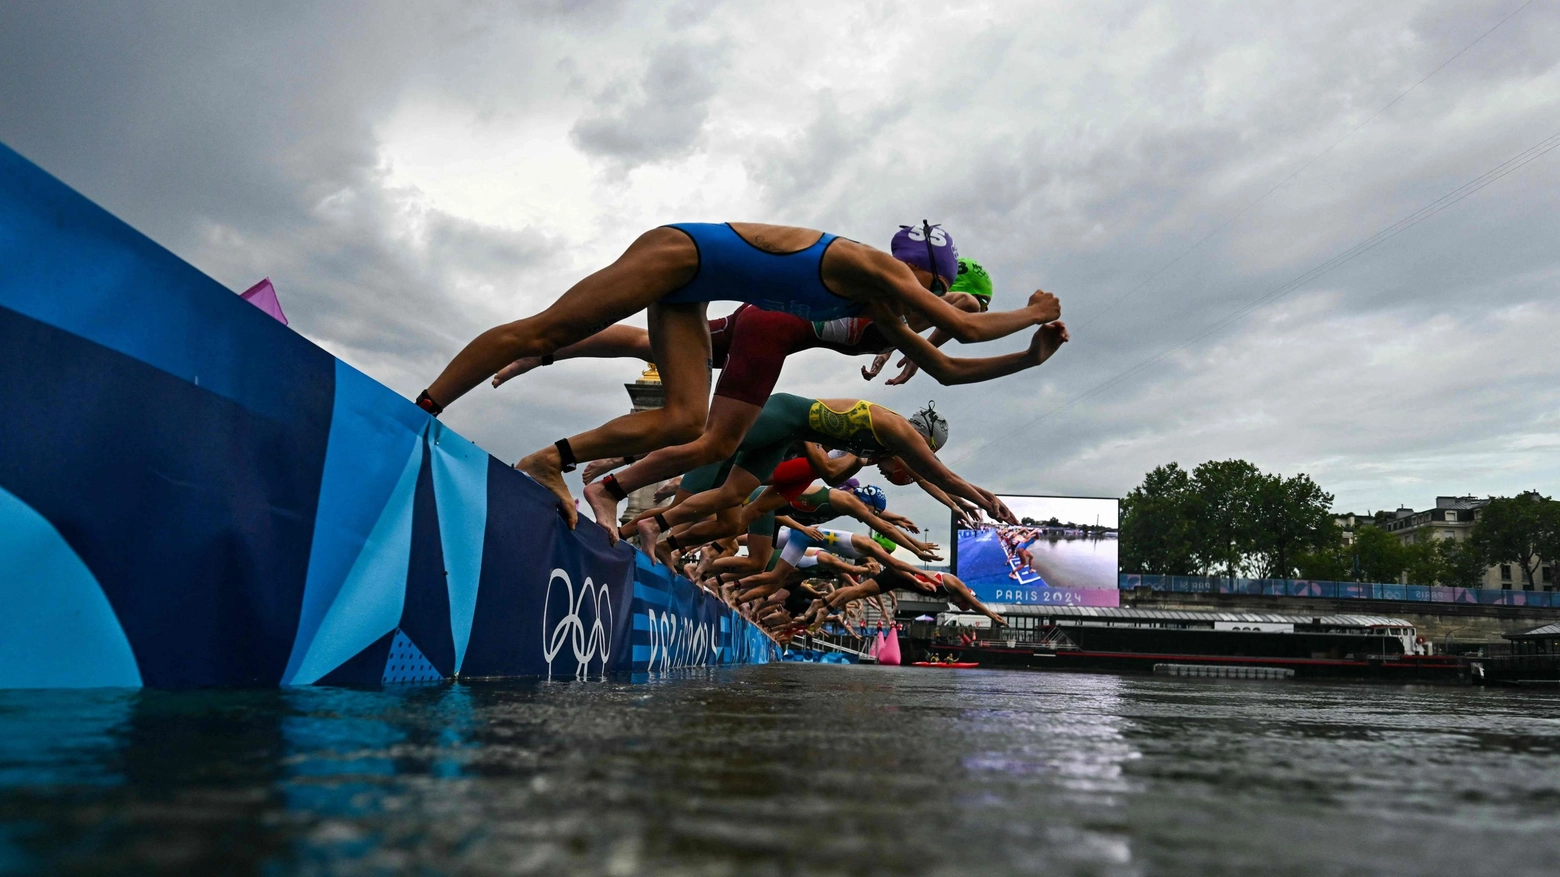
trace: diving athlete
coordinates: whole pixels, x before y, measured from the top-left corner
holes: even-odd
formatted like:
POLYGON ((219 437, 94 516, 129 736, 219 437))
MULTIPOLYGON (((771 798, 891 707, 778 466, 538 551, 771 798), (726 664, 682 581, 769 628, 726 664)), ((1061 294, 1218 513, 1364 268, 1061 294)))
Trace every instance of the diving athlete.
MULTIPOLYGON (((1043 364, 1068 338, 1064 323, 1053 323, 1038 329, 1026 351, 984 358, 949 358, 937 348, 951 337, 940 331, 930 343, 915 333, 916 326, 896 322, 886 331, 870 318, 852 317, 814 323, 791 314, 765 310, 745 304, 728 317, 709 321, 713 366, 722 369, 702 434, 694 441, 657 450, 638 460, 594 461, 584 469, 585 497, 597 522, 610 529, 617 519, 617 507, 633 490, 729 457, 737 448, 775 386, 788 355, 817 347, 851 355, 877 352, 898 344, 909 360, 922 365, 943 385, 983 382, 1043 364), (595 477, 623 463, 632 463, 627 470, 595 481, 595 477)), ((648 331, 626 326, 612 326, 547 358, 533 357, 511 363, 492 378, 495 386, 548 362, 574 357, 652 359, 648 331)), ((903 228, 891 243, 892 252, 907 264, 930 271, 935 266, 927 250, 911 241, 903 228)), ((963 310, 984 311, 979 296, 950 292, 945 297, 963 310)))
MULTIPOLYGON (((697 521, 722 510, 739 507, 758 486, 769 480, 793 442, 814 442, 827 447, 840 448, 865 457, 895 456, 918 474, 949 493, 969 499, 997 521, 1016 522, 1010 510, 995 495, 964 480, 939 461, 935 453, 947 439, 947 422, 929 410, 910 420, 885 407, 858 399, 817 399, 778 393, 772 395, 731 461, 733 465, 722 483, 692 497, 661 515, 637 522, 643 546, 648 550, 659 535, 677 525, 697 521)), ((674 538, 667 547, 677 548, 674 538)))
POLYGON ((416 401, 434 416, 470 389, 521 357, 549 355, 648 308, 651 349, 666 392, 666 407, 627 414, 587 432, 564 438, 521 459, 516 466, 557 496, 561 512, 572 529, 579 517, 563 475, 582 460, 641 454, 697 439, 703 433, 708 407, 711 342, 705 311, 710 300, 741 301, 819 321, 867 314, 897 343, 910 343, 908 327, 896 338, 901 316, 917 314, 963 343, 990 340, 1058 320, 1061 308, 1055 296, 1037 289, 1024 308, 968 314, 938 297, 957 274, 955 248, 945 230, 925 222, 907 236, 926 247, 933 270, 918 269, 882 250, 811 229, 748 223, 682 223, 645 231, 615 262, 578 282, 542 313, 490 329, 468 344, 416 401))

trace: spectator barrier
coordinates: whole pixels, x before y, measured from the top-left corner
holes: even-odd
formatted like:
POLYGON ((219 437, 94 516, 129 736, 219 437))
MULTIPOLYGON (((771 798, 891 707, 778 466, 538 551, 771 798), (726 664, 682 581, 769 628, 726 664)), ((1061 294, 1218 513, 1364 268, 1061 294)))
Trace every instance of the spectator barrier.
POLYGON ((1120 590, 1144 588, 1156 591, 1178 593, 1227 594, 1346 599, 1541 607, 1560 607, 1560 593, 1544 591, 1505 590, 1398 584, 1276 579, 1259 579, 1141 574, 1121 574, 1118 581, 1120 590))

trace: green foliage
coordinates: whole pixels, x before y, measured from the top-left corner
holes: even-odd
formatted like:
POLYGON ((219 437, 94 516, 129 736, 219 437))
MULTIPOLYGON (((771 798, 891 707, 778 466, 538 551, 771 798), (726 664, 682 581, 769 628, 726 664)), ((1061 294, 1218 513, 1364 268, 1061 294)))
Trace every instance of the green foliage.
POLYGON ((1244 571, 1245 563, 1256 547, 1258 527, 1256 518, 1262 474, 1254 465, 1242 460, 1210 461, 1198 466, 1191 475, 1190 515, 1194 530, 1194 553, 1201 567, 1213 574, 1236 578, 1244 571))
POLYGON ((1461 542, 1448 539, 1435 542, 1441 563, 1440 573, 1435 583, 1444 586, 1470 588, 1481 586, 1487 567, 1479 547, 1471 541, 1461 542))
POLYGON ((1416 541, 1403 546, 1404 571, 1407 582, 1412 584, 1435 585, 1445 584, 1446 574, 1443 558, 1436 541, 1416 541))
POLYGON ((1193 552, 1190 509, 1191 475, 1172 462, 1148 472, 1143 483, 1123 497, 1119 552, 1122 569, 1152 574, 1189 575, 1198 573, 1198 564, 1193 552))
POLYGON ((1262 476, 1257 488, 1255 552, 1259 559, 1259 576, 1267 578, 1290 578, 1296 574, 1299 556, 1304 552, 1321 550, 1339 544, 1340 534, 1330 507, 1334 498, 1304 473, 1287 479, 1280 476, 1262 476))
POLYGON ((1522 581, 1530 589, 1535 585, 1535 573, 1544 558, 1560 558, 1560 503, 1532 491, 1513 497, 1495 499, 1479 511, 1471 540, 1487 565, 1510 563, 1522 569, 1522 581))
POLYGON ((1408 551, 1395 536, 1383 529, 1373 526, 1365 526, 1357 529, 1355 534, 1354 551, 1359 580, 1373 582, 1396 582, 1410 561, 1408 551))
POLYGON ((1295 558, 1297 577, 1302 579, 1328 581, 1344 581, 1350 579, 1352 574, 1352 554, 1346 551, 1340 540, 1325 546, 1299 552, 1295 558))
POLYGON ((1337 572, 1342 559, 1324 556, 1339 540, 1329 507, 1333 499, 1305 474, 1289 478, 1264 474, 1248 461, 1208 461, 1189 472, 1173 463, 1155 468, 1123 501, 1121 548, 1123 569, 1169 575, 1214 574, 1233 577, 1252 572, 1269 577, 1292 577, 1304 559, 1310 569, 1337 572))

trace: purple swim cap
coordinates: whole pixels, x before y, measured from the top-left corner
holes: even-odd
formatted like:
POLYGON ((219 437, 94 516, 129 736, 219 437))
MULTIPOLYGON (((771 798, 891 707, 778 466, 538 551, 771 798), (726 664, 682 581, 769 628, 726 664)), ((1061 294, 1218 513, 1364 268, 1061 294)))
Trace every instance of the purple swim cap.
POLYGON ((910 265, 938 275, 950 283, 958 277, 958 251, 950 234, 939 225, 927 223, 923 220, 920 224, 904 226, 892 237, 891 252, 894 257, 910 265))

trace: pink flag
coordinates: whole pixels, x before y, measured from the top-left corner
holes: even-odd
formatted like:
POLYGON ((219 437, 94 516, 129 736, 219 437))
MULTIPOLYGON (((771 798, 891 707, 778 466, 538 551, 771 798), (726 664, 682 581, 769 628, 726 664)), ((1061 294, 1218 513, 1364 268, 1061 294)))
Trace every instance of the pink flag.
POLYGON ((241 294, 241 298, 251 303, 284 325, 288 325, 288 320, 283 312, 271 281, 267 277, 241 294))

